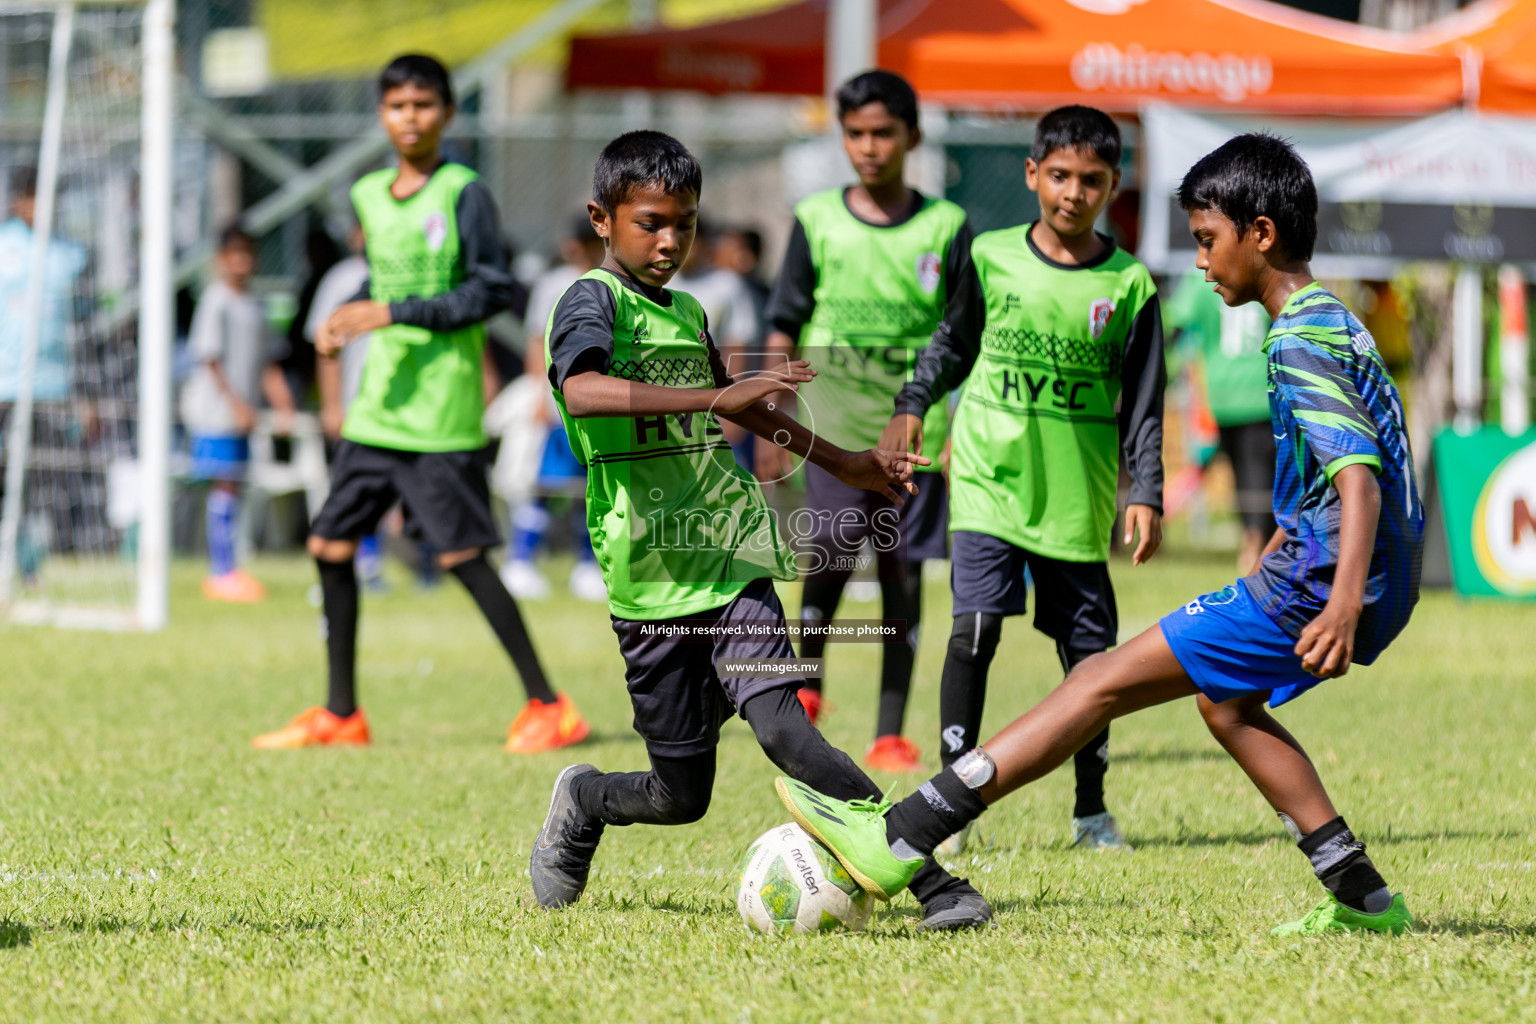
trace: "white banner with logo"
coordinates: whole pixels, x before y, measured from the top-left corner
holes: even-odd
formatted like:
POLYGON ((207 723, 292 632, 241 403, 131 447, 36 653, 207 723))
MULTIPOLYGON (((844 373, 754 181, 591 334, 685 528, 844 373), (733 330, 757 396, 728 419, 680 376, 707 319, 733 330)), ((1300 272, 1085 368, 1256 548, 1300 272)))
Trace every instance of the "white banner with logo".
POLYGON ((1155 270, 1172 273, 1192 267, 1194 251, 1184 214, 1173 196, 1186 171, 1200 158, 1236 134, 1264 129, 1291 140, 1313 171, 1320 199, 1317 263, 1324 273, 1373 275, 1400 259, 1448 259, 1473 262, 1536 262, 1536 120, 1480 115, 1463 109, 1411 121, 1239 118, 1201 114, 1165 105, 1149 105, 1142 113, 1145 155, 1140 258, 1155 270))

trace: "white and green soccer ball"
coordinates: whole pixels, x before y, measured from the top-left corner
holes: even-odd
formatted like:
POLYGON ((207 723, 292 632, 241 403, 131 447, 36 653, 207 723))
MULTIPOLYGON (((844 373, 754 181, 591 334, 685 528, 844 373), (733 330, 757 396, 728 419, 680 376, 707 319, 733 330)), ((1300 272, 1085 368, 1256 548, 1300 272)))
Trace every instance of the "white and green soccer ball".
POLYGON ((743 862, 737 896, 738 909, 749 928, 765 934, 801 933, 808 934, 843 930, 860 931, 867 926, 875 901, 850 876, 833 854, 796 824, 791 822, 766 831, 752 843, 743 862))

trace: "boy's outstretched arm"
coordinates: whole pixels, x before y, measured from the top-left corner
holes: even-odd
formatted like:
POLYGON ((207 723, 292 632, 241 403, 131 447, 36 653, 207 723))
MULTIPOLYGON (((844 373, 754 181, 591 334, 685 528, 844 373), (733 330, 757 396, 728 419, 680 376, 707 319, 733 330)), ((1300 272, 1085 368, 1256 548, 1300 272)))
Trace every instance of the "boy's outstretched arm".
POLYGON ((1364 589, 1374 548, 1381 503, 1380 487, 1371 466, 1355 463, 1340 469, 1331 481, 1340 496, 1339 554, 1329 599, 1323 611, 1304 628, 1295 648, 1305 670, 1319 678, 1336 678, 1346 674, 1351 664, 1355 631, 1363 606, 1364 589))
POLYGON ((969 375, 979 355, 981 334, 986 318, 984 296, 970 256, 971 235, 968 229, 962 231, 951 244, 953 266, 946 268, 951 289, 946 315, 915 363, 912 379, 903 386, 895 401, 892 418, 881 437, 880 448, 922 453, 922 419, 931 406, 963 383, 969 375))
POLYGON ((800 456, 828 471, 848 485, 881 493, 897 505, 903 505, 906 493, 917 494, 919 489, 911 480, 914 467, 932 463, 928 458, 903 452, 878 449, 850 452, 813 433, 781 409, 769 407, 768 401, 758 400, 743 410, 723 416, 794 455, 800 456))
POLYGON ((1163 485, 1164 476, 1162 459, 1164 395, 1167 380, 1163 347, 1162 316, 1158 298, 1153 294, 1137 313, 1129 331, 1122 361, 1120 409, 1117 415, 1123 461, 1130 479, 1122 543, 1128 546, 1139 536, 1133 555, 1133 564, 1140 565, 1152 557, 1160 546, 1162 535, 1163 485))

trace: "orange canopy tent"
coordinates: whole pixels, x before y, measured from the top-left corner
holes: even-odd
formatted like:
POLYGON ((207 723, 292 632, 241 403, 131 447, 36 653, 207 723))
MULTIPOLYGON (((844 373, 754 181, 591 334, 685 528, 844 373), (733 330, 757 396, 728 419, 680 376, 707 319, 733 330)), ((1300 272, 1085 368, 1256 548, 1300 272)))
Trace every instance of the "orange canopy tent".
MULTIPOLYGON (((1442 109, 1462 101, 1463 63, 1454 52, 1429 52, 1404 44, 1400 37, 1258 0, 882 0, 879 6, 878 61, 906 75, 925 97, 956 105, 1037 109, 1074 101, 1130 111, 1151 100, 1220 108, 1302 113, 1409 114, 1442 109)), ((824 92, 826 0, 809 0, 764 15, 690 29, 574 38, 567 78, 569 86, 814 94, 824 92)))
POLYGON ((1410 38, 1414 46, 1443 53, 1460 55, 1477 69, 1475 97, 1476 106, 1483 110, 1513 113, 1536 113, 1536 0, 1480 0, 1457 14, 1433 24, 1410 38))

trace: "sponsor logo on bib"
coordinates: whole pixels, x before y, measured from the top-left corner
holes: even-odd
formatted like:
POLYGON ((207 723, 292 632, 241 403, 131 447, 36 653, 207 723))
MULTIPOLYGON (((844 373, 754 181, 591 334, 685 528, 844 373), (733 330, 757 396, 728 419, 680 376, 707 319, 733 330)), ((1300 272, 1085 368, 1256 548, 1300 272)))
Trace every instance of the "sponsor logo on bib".
POLYGON ((919 285, 926 293, 931 294, 935 292, 941 280, 941 262, 939 257, 934 251, 927 251, 920 255, 916 262, 916 274, 919 285))
POLYGON ((1090 305, 1089 315, 1091 336, 1095 341, 1099 338, 1107 327, 1115 310, 1115 305, 1112 299, 1102 298, 1093 301, 1090 305))
POLYGON ((441 250, 447 241, 448 231, 448 224, 446 215, 440 211, 434 211, 427 216, 423 223, 422 230, 424 238, 430 251, 435 253, 441 250))

